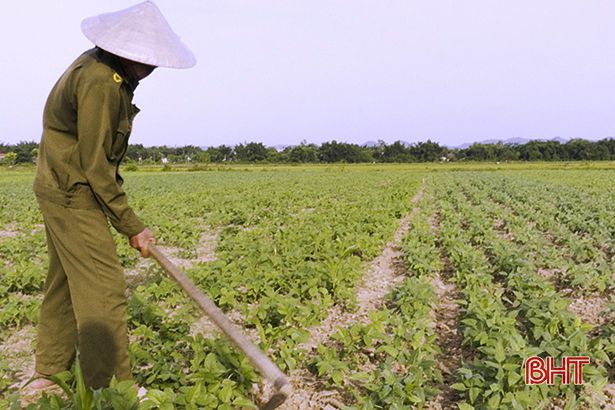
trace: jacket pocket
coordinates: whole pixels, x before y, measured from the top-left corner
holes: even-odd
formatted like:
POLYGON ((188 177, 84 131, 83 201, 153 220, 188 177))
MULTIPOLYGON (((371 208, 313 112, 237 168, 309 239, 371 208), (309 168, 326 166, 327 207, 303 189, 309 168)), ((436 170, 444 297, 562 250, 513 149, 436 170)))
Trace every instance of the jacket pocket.
POLYGON ((131 122, 127 119, 122 119, 119 124, 114 136, 110 154, 109 160, 115 162, 120 161, 126 151, 127 147, 128 139, 130 135, 132 126, 131 127, 131 122))

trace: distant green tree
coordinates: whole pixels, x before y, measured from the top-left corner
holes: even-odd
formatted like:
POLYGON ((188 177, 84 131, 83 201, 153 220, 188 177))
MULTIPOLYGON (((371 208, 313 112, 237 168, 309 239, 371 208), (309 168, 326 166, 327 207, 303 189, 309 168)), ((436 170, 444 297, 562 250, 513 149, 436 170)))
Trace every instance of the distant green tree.
POLYGON ((533 143, 535 141, 531 141, 527 143, 519 146, 519 154, 520 152, 519 159, 526 161, 540 161, 544 159, 538 145, 533 143))
POLYGON ((168 161, 175 164, 183 162, 183 156, 175 154, 169 154, 167 157, 168 161))
POLYGON ((212 162, 217 163, 228 162, 233 161, 235 156, 234 153, 233 148, 225 145, 222 145, 218 147, 209 147, 207 150, 212 162))
POLYGON ((180 159, 181 162, 194 162, 199 155, 204 152, 202 148, 192 145, 189 145, 178 148, 176 154, 180 159))
POLYGON ((505 144, 500 142, 495 146, 496 158, 499 161, 511 161, 519 159, 519 152, 515 148, 515 146, 510 144, 505 144))
POLYGON ((202 163, 204 164, 212 162, 211 159, 209 151, 203 151, 199 153, 194 155, 194 157, 192 157, 192 162, 198 163, 202 163))
POLYGON ((383 162, 398 162, 396 163, 413 162, 417 160, 411 153, 409 148, 405 146, 402 142, 398 140, 389 145, 385 145, 382 148, 382 154, 381 158, 383 162))
POLYGON ((605 153, 607 157, 606 159, 611 160, 615 160, 615 139, 607 138, 609 139, 603 139, 599 141, 598 140, 595 144, 599 146, 600 151, 605 153))
POLYGON ((572 139, 566 143, 564 147, 567 152, 570 159, 577 160, 599 160, 608 159, 608 149, 605 149, 604 145, 600 145, 583 139, 572 139))
POLYGON ((158 147, 152 147, 148 149, 148 158, 149 158, 155 163, 160 162, 165 155, 162 149, 158 147))
MULTIPOLYGON (((475 143, 464 149, 450 149, 430 140, 407 146, 399 140, 388 145, 381 139, 376 145, 368 147, 345 143, 334 140, 324 143, 319 146, 302 141, 300 145, 287 147, 280 152, 273 148, 254 142, 238 144, 235 148, 224 145, 203 149, 197 146, 170 147, 166 146, 144 147, 140 144, 129 145, 126 155, 126 161, 137 161, 140 156, 145 163, 159 163, 164 156, 175 162, 205 162, 209 161, 217 163, 234 161, 279 163, 284 162, 299 163, 338 162, 357 163, 364 162, 428 162, 437 161, 444 156, 450 160, 501 161, 520 160, 526 161, 591 160, 615 160, 615 139, 607 138, 596 142, 579 139, 570 140, 565 144, 561 144, 557 141, 531 141, 525 144, 505 144, 501 142, 494 144, 475 143)), ((23 142, 15 145, 0 143, 0 152, 14 152, 18 154, 17 162, 32 162, 37 156, 37 144, 32 142, 23 142)))
POLYGON ((141 144, 129 144, 125 156, 125 160, 139 161, 139 159, 143 160, 147 159, 150 155, 147 148, 146 148, 141 144))
POLYGON ((332 141, 323 143, 319 149, 319 159, 323 162, 329 163, 342 162, 353 163, 368 162, 372 162, 373 158, 369 149, 365 147, 361 147, 355 144, 339 143, 334 140, 332 141))
POLYGON ((541 152, 543 160, 548 161, 556 161, 560 160, 561 144, 557 141, 536 141, 538 142, 537 146, 541 152))
POLYGON ((343 144, 339 144, 336 140, 332 140, 332 141, 321 144, 319 148, 319 158, 322 162, 331 163, 338 162, 342 161, 345 157, 345 153, 343 149, 343 144))
POLYGON ((275 163, 285 162, 285 157, 282 152, 278 152, 277 148, 271 147, 267 147, 266 150, 265 160, 266 162, 275 163))
POLYGON ((242 143, 241 143, 234 146, 233 149, 234 158, 238 161, 241 162, 247 162, 248 153, 247 152, 247 146, 242 143))
POLYGON ((23 141, 11 147, 11 151, 15 153, 17 156, 15 163, 30 163, 34 162, 35 158, 33 155, 33 150, 38 148, 39 143, 33 142, 25 142, 23 141))
POLYGON ((17 153, 13 152, 9 152, 5 154, 3 159, 3 163, 11 166, 16 164, 18 156, 17 153))
POLYGON ((497 160, 495 149, 495 144, 489 144, 475 143, 466 149, 465 154, 467 158, 476 161, 493 161, 497 160))
POLYGON ((245 149, 245 157, 248 162, 260 162, 264 161, 267 157, 267 148, 261 143, 249 142, 251 143, 246 144, 245 149))
POLYGON ((307 144, 302 142, 299 146, 288 147, 283 151, 287 156, 289 162, 298 163, 316 163, 320 161, 318 156, 319 152, 318 147, 314 144, 307 144))
POLYGON ((410 153, 420 162, 433 162, 439 160, 441 157, 446 156, 447 151, 445 147, 440 146, 439 144, 428 139, 426 142, 419 142, 415 144, 410 147, 410 153))

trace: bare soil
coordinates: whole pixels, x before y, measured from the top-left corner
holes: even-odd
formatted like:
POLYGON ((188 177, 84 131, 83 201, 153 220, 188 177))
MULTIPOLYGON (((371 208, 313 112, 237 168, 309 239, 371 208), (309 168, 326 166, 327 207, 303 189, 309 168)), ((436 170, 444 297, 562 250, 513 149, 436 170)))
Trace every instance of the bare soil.
MULTIPOLYGON (((202 234, 196 250, 196 257, 192 259, 186 259, 178 256, 182 250, 178 248, 169 246, 158 245, 158 247, 172 263, 183 269, 190 269, 197 263, 203 263, 217 260, 216 250, 220 232, 219 229, 213 230, 207 227, 202 234)), ((143 272, 156 263, 151 259, 143 259, 142 257, 134 268, 125 270, 125 272, 129 288, 135 288, 144 280, 143 272)))
MULTIPOLYGON (((432 313, 433 321, 435 325, 438 342, 442 352, 438 360, 438 365, 443 377, 443 382, 435 386, 441 391, 433 400, 426 405, 426 409, 438 410, 456 408, 455 404, 460 398, 458 392, 449 387, 456 382, 455 377, 456 370, 461 367, 462 360, 465 355, 462 346, 463 338, 458 325, 460 309, 457 301, 464 298, 461 293, 450 279, 453 273, 450 263, 447 258, 443 256, 444 266, 443 272, 436 272, 431 279, 432 286, 437 296, 438 301, 432 313)), ((439 229, 439 222, 436 214, 430 221, 431 229, 436 233, 439 229)))
POLYGON ((17 228, 17 224, 16 223, 12 223, 6 226, 5 226, 3 230, 0 230, 0 239, 7 238, 13 238, 21 234, 18 230, 17 228))
POLYGON ((186 259, 179 256, 181 249, 168 246, 157 246, 167 257, 172 263, 185 269, 190 269, 197 263, 204 263, 214 261, 218 259, 216 255, 216 250, 220 232, 219 228, 216 230, 206 229, 201 236, 196 251, 196 258, 190 259, 186 259))
POLYGON ((548 280, 553 282, 554 281, 560 276, 562 272, 560 269, 554 268, 539 268, 537 272, 539 275, 548 280))
POLYGON ((609 383, 604 387, 603 393, 606 397, 602 400, 596 400, 601 409, 607 409, 611 410, 615 409, 615 383, 609 383))
POLYGON ((137 264, 134 268, 124 270, 125 275, 127 283, 128 290, 132 290, 136 289, 140 285, 146 284, 147 279, 147 275, 143 274, 155 263, 150 259, 140 258, 137 264))
POLYGON ((505 226, 505 225, 504 221, 498 219, 494 221, 494 229, 498 235, 499 236, 504 239, 511 241, 515 240, 514 236, 505 226))
POLYGON ((36 234, 45 230, 45 225, 43 224, 35 224, 31 232, 32 235, 36 234))
POLYGON ((196 263, 200 263, 216 261, 218 259, 216 255, 216 250, 219 238, 220 233, 220 229, 214 230, 208 229, 202 233, 196 253, 197 253, 196 263))
POLYGON ((438 344, 442 350, 441 356, 438 361, 438 366, 443 376, 443 382, 435 386, 441 391, 432 402, 428 403, 426 408, 435 410, 455 408, 455 404, 460 398, 458 392, 449 387, 456 382, 456 370, 461 367, 463 354, 462 345, 463 338, 458 329, 459 306, 456 301, 462 297, 456 286, 437 273, 432 280, 432 285, 438 297, 439 302, 433 313, 438 339, 438 344))
MULTIPOLYGON (((314 376, 304 369, 298 369, 290 376, 290 384, 294 387, 290 397, 277 409, 296 410, 306 410, 310 409, 327 410, 334 410, 343 408, 344 404, 341 400, 337 391, 326 390, 314 376)), ((273 395, 274 391, 272 384, 267 383, 263 386, 254 385, 252 393, 256 399, 255 402, 261 405, 273 395)))
POLYGON ((577 316, 582 322, 590 324, 595 327, 598 327, 615 319, 613 311, 609 307, 610 300, 607 296, 599 294, 592 294, 588 295, 585 295, 574 298, 568 307, 569 311, 577 316))
POLYGON ((202 335, 205 338, 209 338, 209 339, 217 337, 220 333, 217 327, 205 316, 204 316, 199 319, 191 324, 190 331, 190 335, 194 337, 198 334, 202 335))
POLYGON ((12 262, 1 257, 0 258, 0 265, 2 265, 8 268, 9 267, 13 266, 13 264, 12 262))
POLYGON ((2 341, 0 345, 0 356, 10 369, 15 370, 15 381, 12 387, 17 389, 25 383, 34 373, 34 342, 36 335, 36 328, 31 325, 27 325, 11 334, 7 339, 2 341))
MULTIPOLYGON (((206 338, 215 338, 220 337, 223 333, 206 315, 202 315, 199 319, 192 323, 190 330, 190 335, 193 336, 199 334, 206 338)), ((258 345, 261 341, 261 338, 257 330, 253 328, 249 328, 245 326, 246 321, 242 313, 237 310, 232 310, 225 313, 226 317, 234 324, 241 329, 241 331, 254 345, 258 345)))

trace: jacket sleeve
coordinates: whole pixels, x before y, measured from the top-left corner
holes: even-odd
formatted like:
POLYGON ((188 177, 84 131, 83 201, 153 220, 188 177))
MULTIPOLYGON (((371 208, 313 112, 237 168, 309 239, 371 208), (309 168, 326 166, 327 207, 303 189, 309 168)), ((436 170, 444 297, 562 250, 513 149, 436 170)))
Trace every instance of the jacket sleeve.
POLYGON ((141 232, 146 227, 129 206, 126 195, 116 179, 117 164, 112 161, 112 145, 115 133, 117 132, 120 115, 121 101, 119 86, 111 81, 86 81, 77 91, 77 128, 79 157, 84 174, 103 211, 117 231, 129 237, 133 236, 141 232))

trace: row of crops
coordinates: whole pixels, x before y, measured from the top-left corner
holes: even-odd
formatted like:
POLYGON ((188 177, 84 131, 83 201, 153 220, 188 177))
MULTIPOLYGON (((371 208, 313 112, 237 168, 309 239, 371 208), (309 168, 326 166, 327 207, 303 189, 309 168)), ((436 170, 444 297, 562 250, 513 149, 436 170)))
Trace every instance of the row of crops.
MULTIPOLYGON (((615 326, 605 319, 592 323, 570 308, 571 300, 609 300, 613 293, 615 214, 615 190, 609 186, 613 170, 526 170, 481 172, 428 172, 408 166, 279 168, 198 173, 127 173, 127 186, 134 209, 158 233, 159 241, 187 261, 186 271, 201 288, 248 332, 286 373, 309 375, 316 390, 336 393, 334 405, 358 409, 431 407, 492 408, 592 407, 611 399, 604 394, 612 380, 612 363, 615 353, 615 326), (410 227, 400 245, 403 264, 397 271, 404 278, 390 289, 381 308, 371 311, 368 320, 344 324, 314 349, 304 347, 310 332, 333 311, 352 311, 357 308, 356 293, 367 267, 392 238, 402 217, 411 214, 410 227), (584 367, 584 385, 526 386, 523 376, 523 359, 532 356, 590 356, 591 364, 584 367), (441 304, 436 287, 439 279, 454 287, 458 309, 452 326, 459 336, 457 343, 438 332, 437 312, 441 304), (198 259, 202 234, 216 233, 215 260, 198 259), (424 195, 417 204, 411 202, 422 182, 424 195)), ((117 236, 118 252, 123 265, 134 273, 129 276, 130 353, 136 382, 150 390, 145 401, 138 404, 130 386, 116 385, 95 399, 105 403, 117 397, 142 408, 255 408, 262 398, 260 379, 247 360, 216 333, 194 330, 200 314, 169 279, 153 264, 143 264, 123 238, 117 236)), ((19 399, 15 383, 24 377, 21 371, 31 365, 31 344, 10 350, 16 337, 32 342, 46 266, 44 232, 31 190, 31 174, 4 173, 0 175, 0 345, 0 406, 19 399)), ((67 398, 42 398, 38 405, 49 408, 67 398)), ((600 316, 609 319, 613 309, 605 302, 600 316)))

